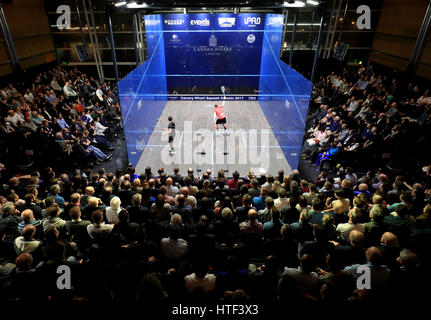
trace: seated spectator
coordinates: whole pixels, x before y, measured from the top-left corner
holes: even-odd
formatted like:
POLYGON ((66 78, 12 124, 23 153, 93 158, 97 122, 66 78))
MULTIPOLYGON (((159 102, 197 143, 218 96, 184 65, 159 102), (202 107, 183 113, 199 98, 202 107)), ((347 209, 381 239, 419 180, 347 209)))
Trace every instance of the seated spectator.
MULTIPOLYGON (((269 254, 274 254, 280 261, 281 265, 284 265, 288 267, 296 267, 298 264, 298 241, 294 237, 292 230, 289 224, 284 224, 280 230, 281 239, 274 238, 270 244, 269 242, 269 254)), ((267 251, 268 249, 268 242, 267 244, 267 251)))
POLYGON ((166 222, 170 220, 172 212, 176 212, 183 216, 187 216, 187 213, 191 213, 191 208, 189 205, 185 205, 186 199, 182 193, 177 200, 178 202, 178 206, 171 207, 170 203, 166 203, 162 195, 158 195, 154 204, 153 202, 151 209, 154 209, 157 213, 157 222, 166 222))
POLYGON ((337 142, 333 141, 335 142, 331 142, 330 147, 329 149, 321 153, 318 153, 317 158, 315 163, 316 167, 316 170, 320 170, 321 164, 324 161, 331 160, 340 150, 338 145, 337 142))
POLYGON ((358 178, 356 174, 354 173, 353 168, 349 167, 346 167, 345 170, 346 176, 345 174, 345 179, 349 180, 350 181, 352 185, 356 185, 358 180, 358 178))
POLYGON ((89 241, 89 235, 87 231, 87 226, 91 224, 91 221, 87 220, 81 220, 81 210, 79 206, 74 206, 69 210, 70 220, 66 222, 65 228, 71 241, 76 242, 79 248, 84 248, 88 245, 89 241))
POLYGON ((233 178, 228 180, 227 183, 228 186, 230 190, 234 189, 238 189, 239 172, 238 171, 234 171, 232 175, 233 177, 233 178))
POLYGON ((167 203, 171 205, 171 206, 174 205, 174 197, 167 195, 167 190, 166 186, 161 186, 159 190, 160 196, 161 194, 166 204, 167 203))
POLYGON ((69 203, 65 206, 61 217, 65 220, 70 220, 70 214, 69 212, 73 207, 78 206, 79 206, 80 210, 82 211, 84 208, 80 206, 80 201, 81 195, 78 193, 74 193, 70 196, 70 200, 69 203))
POLYGON ((311 131, 312 133, 309 139, 307 139, 305 144, 304 144, 302 157, 305 159, 313 157, 312 156, 312 154, 316 152, 319 147, 324 147, 327 142, 329 138, 329 130, 327 130, 324 124, 320 123, 314 130, 312 128, 311 131))
POLYGON ((230 234, 236 237, 237 237, 240 231, 240 229, 241 223, 238 227, 238 223, 234 222, 233 219, 233 214, 231 209, 229 208, 224 208, 221 213, 221 219, 216 221, 214 226, 215 228, 214 232, 217 239, 220 243, 226 242, 226 238, 228 234, 230 234))
POLYGON ((18 224, 18 232, 22 233, 23 229, 28 225, 32 225, 35 226, 37 231, 40 231, 38 232, 40 235, 42 225, 42 221, 40 220, 36 220, 34 217, 32 210, 28 209, 25 209, 21 214, 22 221, 18 224))
POLYGON ((361 183, 358 187, 358 191, 355 191, 354 194, 357 195, 361 194, 365 194, 368 199, 371 195, 369 191, 368 190, 368 185, 364 183, 361 183))
POLYGON ((349 243, 342 245, 338 245, 335 241, 336 247, 334 253, 337 258, 337 265, 341 268, 355 264, 361 264, 365 263, 365 252, 364 245, 365 239, 364 234, 357 230, 352 230, 349 235, 349 243))
POLYGON ((379 205, 374 205, 370 211, 370 221, 365 223, 364 224, 365 230, 365 234, 367 241, 368 246, 375 246, 379 244, 380 238, 382 234, 386 231, 386 227, 383 222, 384 220, 384 213, 383 208, 379 205))
POLYGON ((383 259, 381 251, 376 247, 371 247, 366 250, 366 255, 365 253, 367 263, 363 265, 357 264, 351 266, 347 266, 344 270, 350 271, 356 279, 362 274, 357 272, 359 266, 369 267, 371 271, 370 277, 371 281, 371 290, 377 292, 384 290, 387 290, 391 275, 391 271, 383 263, 383 259))
POLYGON ((75 91, 72 86, 72 81, 68 81, 70 82, 66 82, 63 88, 64 93, 67 98, 77 97, 76 96, 78 95, 75 91))
POLYGON ((42 219, 42 208, 38 205, 34 203, 36 199, 36 198, 35 194, 31 193, 27 193, 25 196, 25 204, 18 207, 17 209, 22 213, 26 210, 28 209, 32 211, 34 216, 38 219, 42 219))
POLYGON ((173 179, 170 177, 169 176, 166 180, 167 194, 169 196, 174 197, 178 194, 179 190, 173 183, 173 179))
POLYGON ((185 236, 185 226, 183 222, 182 216, 178 214, 173 214, 170 218, 170 220, 168 226, 168 227, 173 226, 175 226, 179 228, 180 232, 180 237, 184 238, 185 236))
POLYGON ((258 220, 264 223, 270 221, 271 217, 271 211, 274 206, 274 202, 273 198, 268 196, 268 197, 265 198, 265 208, 263 209, 258 211, 258 220))
POLYGON ((265 209, 265 202, 267 195, 268 197, 269 190, 265 188, 262 188, 260 191, 260 196, 256 197, 253 198, 253 204, 254 206, 257 210, 261 210, 265 209))
POLYGON ((344 242, 348 242, 349 240, 350 231, 357 230, 363 233, 365 232, 365 226, 362 224, 358 223, 360 219, 362 214, 361 210, 357 208, 354 208, 349 211, 348 216, 349 219, 347 223, 342 223, 338 224, 337 228, 337 232, 339 236, 340 241, 344 242))
POLYGON ((3 230, 5 238, 10 240, 15 239, 19 235, 18 230, 18 226, 22 219, 18 216, 19 212, 15 207, 15 205, 11 202, 7 202, 2 204, 1 208, 0 225, 0 230, 3 230))
POLYGON ((380 245, 378 247, 382 255, 382 260, 384 264, 392 270, 398 267, 396 260, 400 252, 399 239, 396 235, 390 232, 385 232, 381 237, 380 241, 380 245))
POLYGON ((280 217, 281 216, 280 212, 277 208, 273 207, 270 212, 270 214, 271 220, 263 224, 263 229, 264 237, 265 239, 269 239, 280 238, 281 234, 280 230, 284 224, 281 220, 280 217))
POLYGON ((328 253, 332 252, 334 245, 331 241, 336 240, 335 226, 333 224, 334 221, 332 216, 326 214, 323 219, 323 225, 313 224, 313 233, 314 239, 311 241, 305 241, 300 251, 301 255, 304 254, 308 254, 312 255, 315 262, 317 266, 324 266, 326 262, 326 257, 328 253))
POLYGON ((138 193, 137 193, 132 196, 131 201, 131 205, 126 208, 129 214, 129 220, 140 225, 145 222, 148 218, 148 208, 146 208, 141 205, 142 203, 142 195, 138 193))
POLYGON ((408 249, 404 249, 400 251, 399 257, 397 257, 397 261, 400 265, 399 270, 395 275, 396 279, 397 287, 398 294, 411 297, 414 299, 419 298, 420 294, 418 288, 423 287, 423 279, 419 270, 418 265, 418 258, 416 254, 412 251, 408 249))
POLYGON ((295 207, 300 212, 302 212, 304 210, 309 210, 311 208, 308 204, 307 200, 302 195, 298 197, 298 202, 295 207))
POLYGON ((94 196, 95 191, 94 187, 90 186, 87 186, 85 189, 85 193, 80 199, 80 203, 82 207, 86 207, 88 203, 89 198, 94 196))
POLYGON ((56 204, 57 203, 62 209, 64 206, 65 202, 64 198, 59 195, 60 191, 60 186, 57 184, 55 184, 51 186, 50 190, 51 194, 49 195, 54 196, 56 204))
POLYGON ((278 196, 279 197, 274 200, 274 205, 277 209, 281 211, 284 207, 285 208, 289 207, 288 199, 286 197, 286 192, 284 188, 283 187, 278 195, 278 196))
POLYGON ((35 233, 36 235, 36 230, 35 226, 31 225, 27 225, 22 232, 22 236, 15 238, 14 243, 15 251, 18 256, 23 253, 31 253, 33 257, 38 257, 38 262, 41 257, 41 248, 40 250, 41 241, 34 239, 35 233))
POLYGON ((102 201, 101 200, 101 199, 95 197, 91 197, 88 199, 88 203, 85 207, 82 213, 82 217, 83 216, 85 220, 91 220, 92 214, 94 211, 99 210, 101 210, 103 214, 104 213, 106 209, 106 207, 102 201))
POLYGON ((313 239, 313 227, 311 223, 311 219, 312 215, 310 211, 306 209, 305 209, 301 212, 299 221, 291 224, 292 232, 293 232, 293 236, 298 242, 302 244, 306 241, 312 241, 313 239))
POLYGON ((263 231, 263 225, 258 220, 258 214, 255 209, 250 209, 248 213, 248 220, 241 223, 240 226, 240 230, 243 236, 261 236, 263 231))
POLYGON ((242 206, 235 208, 235 214, 237 218, 238 223, 240 223, 246 220, 247 218, 248 212, 251 208, 255 209, 256 208, 252 207, 252 198, 248 193, 244 195, 242 199, 242 206))
POLYGON ((185 276, 184 280, 186 289, 189 294, 194 293, 199 288, 204 294, 208 294, 212 293, 215 289, 216 283, 216 278, 214 274, 208 274, 208 266, 204 263, 200 263, 196 262, 194 268, 194 273, 185 276))
POLYGON ((162 257, 166 260, 175 265, 179 262, 179 260, 185 256, 188 250, 187 243, 185 240, 180 238, 180 230, 179 226, 175 225, 171 225, 169 228, 169 237, 162 239, 160 246, 162 257))
POLYGON ((331 201, 333 199, 328 197, 326 201, 327 207, 324 211, 325 212, 332 212, 335 214, 343 214, 347 212, 350 208, 350 202, 348 198, 345 198, 345 194, 341 190, 337 190, 334 194, 337 200, 331 201))
POLYGON ((54 203, 48 208, 47 209, 47 217, 43 219, 42 223, 43 229, 45 232, 51 225, 55 227, 62 232, 66 224, 66 221, 60 218, 59 216, 61 212, 60 206, 56 203, 54 203))
POLYGON ((251 186, 248 190, 248 194, 252 197, 259 197, 259 196, 261 193, 259 186, 259 183, 257 179, 251 179, 251 186))
POLYGON ((407 240, 409 236, 411 224, 415 223, 413 219, 409 217, 409 210, 405 204, 400 204, 395 208, 395 212, 391 213, 391 215, 384 217, 384 223, 388 231, 394 233, 400 238, 400 242, 404 244, 407 240))
POLYGON ((103 212, 100 210, 95 210, 92 214, 91 218, 92 222, 92 224, 88 224, 87 227, 87 231, 91 238, 97 241, 103 240, 107 240, 106 239, 111 232, 114 226, 113 224, 106 224, 103 220, 103 212))
POLYGON ((300 265, 297 269, 291 268, 285 268, 283 276, 290 276, 294 281, 296 285, 301 292, 310 294, 315 295, 319 288, 319 279, 318 275, 314 271, 314 264, 312 256, 308 255, 309 254, 305 254, 301 256, 300 265))
POLYGON ((210 233, 207 222, 206 216, 203 216, 198 222, 195 227, 195 233, 190 235, 187 240, 189 247, 189 251, 192 258, 195 259, 209 260, 213 257, 216 241, 216 239, 214 235, 210 233))
POLYGON ((179 192, 179 193, 175 198, 175 205, 178 205, 178 197, 181 195, 183 195, 185 199, 184 204, 184 205, 189 206, 192 208, 196 206, 197 202, 196 198, 194 196, 190 195, 190 192, 188 188, 184 187, 182 187, 179 192))
POLYGON ((121 201, 119 197, 113 197, 110 201, 110 206, 106 208, 106 219, 109 224, 117 224, 119 221, 118 215, 123 208, 121 206, 121 201))
POLYGON ((138 231, 139 225, 135 223, 129 221, 129 216, 127 210, 123 209, 119 212, 118 217, 118 224, 117 222, 112 230, 112 234, 116 234, 116 233, 120 234, 121 238, 121 243, 122 245, 126 245, 131 243, 135 241, 136 237, 137 229, 138 231))
POLYGON ((316 198, 317 198, 317 186, 313 183, 309 185, 309 191, 307 192, 305 192, 301 195, 308 201, 306 202, 310 205, 312 205, 312 201, 316 198))
POLYGON ((31 254, 29 253, 22 253, 16 258, 15 263, 16 267, 13 271, 11 277, 11 286, 12 290, 11 294, 13 298, 18 299, 22 301, 34 301, 34 299, 39 299, 44 296, 41 294, 41 290, 36 290, 41 286, 40 280, 39 269, 34 267, 35 263, 31 254), (30 287, 33 290, 29 290, 30 287))
POLYGON ((121 186, 121 190, 119 194, 119 197, 121 200, 122 205, 126 207, 131 204, 130 203, 131 198, 135 192, 132 188, 131 182, 127 180, 123 182, 121 186))
POLYGON ((253 264, 249 264, 249 272, 250 292, 259 300, 267 303, 274 302, 274 297, 277 291, 277 284, 279 279, 282 272, 282 267, 281 269, 276 257, 272 255, 266 257, 263 265, 259 267, 253 264))
POLYGON ((311 218, 310 223, 313 224, 322 224, 323 222, 323 216, 326 214, 323 212, 321 212, 321 202, 319 198, 316 198, 312 200, 312 207, 310 211, 311 215, 311 218))

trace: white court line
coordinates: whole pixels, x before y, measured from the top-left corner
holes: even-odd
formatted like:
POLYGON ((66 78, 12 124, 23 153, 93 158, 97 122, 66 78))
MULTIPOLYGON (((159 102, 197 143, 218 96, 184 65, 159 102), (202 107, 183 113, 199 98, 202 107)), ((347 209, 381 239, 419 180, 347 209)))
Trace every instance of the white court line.
POLYGON ((247 148, 273 148, 288 149, 292 149, 301 148, 300 146, 296 147, 298 146, 281 146, 277 145, 265 146, 258 145, 260 146, 247 146, 247 148))
MULTIPOLYGON (((165 130, 137 130, 135 131, 125 131, 128 133, 152 133, 154 132, 159 133, 163 133, 167 131, 165 130)), ((205 131, 188 131, 176 130, 176 132, 189 133, 205 133, 205 131)))
POLYGON ((246 148, 249 146, 247 145, 245 137, 243 132, 241 132, 243 139, 244 144, 246 148))
MULTIPOLYGON (((273 131, 271 127, 263 126, 254 126, 255 127, 249 129, 253 129, 257 130, 262 129, 267 129, 272 131, 272 133, 277 134, 302 134, 305 132, 302 130, 298 130, 278 131, 273 131)), ((150 133, 157 132, 159 133, 166 132, 166 130, 127 130, 124 132, 129 133, 150 133)), ((208 129, 192 130, 193 131, 182 130, 178 130, 177 128, 176 132, 193 133, 201 133, 201 134, 209 132, 208 129)))
MULTIPOLYGON (((300 147, 292 146, 280 146, 276 145, 264 146, 257 145, 259 146, 245 146, 248 148, 278 148, 283 149, 290 148, 294 149, 300 147)), ((138 145, 134 144, 130 144, 129 146, 148 147, 160 147, 162 148, 168 146, 164 144, 163 145, 161 144, 157 145, 157 144, 138 145)), ((176 147, 181 147, 181 144, 176 144, 178 145, 173 145, 176 147)), ((214 146, 213 142, 212 145, 214 146)), ((118 148, 120 148, 119 146, 118 148)), ((213 148, 214 150, 214 147, 213 148)), ((214 160, 213 161, 214 163, 214 160)))
MULTIPOLYGON (((143 147, 153 147, 162 148, 168 146, 169 146, 169 144, 163 145, 152 145, 148 144, 146 145, 138 145, 136 146, 143 147)), ((180 148, 181 146, 181 144, 177 144, 179 145, 174 145, 174 147, 180 148)))
POLYGON ((182 140, 184 135, 184 131, 183 131, 180 138, 179 145, 181 148, 182 140))
POLYGON ((212 145, 211 149, 212 153, 212 172, 214 175, 214 153, 215 155, 214 150, 214 133, 215 132, 211 131, 212 137, 212 145))
MULTIPOLYGON (((270 146, 258 145, 252 146, 247 144, 244 132, 241 132, 242 138, 243 138, 243 142, 246 148, 281 148, 279 149, 288 148, 286 149, 293 148, 299 148, 296 146, 289 146, 269 145, 270 146)), ((176 146, 174 147, 181 148, 184 135, 184 133, 199 133, 199 131, 178 131, 176 132, 181 132, 180 140, 179 140, 178 144, 174 145, 176 146)), ((214 147, 215 147, 214 142, 214 136, 215 132, 211 132, 212 136, 211 144, 212 158, 212 165, 214 165, 214 154, 215 156, 214 147)), ((138 145, 136 146, 149 147, 164 147, 167 145, 163 144, 147 144, 145 145, 138 145)), ((155 132, 166 132, 164 131, 152 131, 155 132)))

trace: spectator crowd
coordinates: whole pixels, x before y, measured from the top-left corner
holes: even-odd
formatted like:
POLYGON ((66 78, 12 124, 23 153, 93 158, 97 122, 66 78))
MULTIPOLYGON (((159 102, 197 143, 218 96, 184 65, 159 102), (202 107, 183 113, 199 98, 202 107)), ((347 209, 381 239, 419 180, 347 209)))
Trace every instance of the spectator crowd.
POLYGON ((376 75, 370 64, 355 73, 348 71, 323 77, 314 87, 308 133, 302 156, 315 162, 320 172, 316 179, 304 180, 296 169, 287 175, 281 168, 277 173, 256 175, 252 171, 243 176, 235 170, 230 178, 223 170, 216 172, 207 171, 197 177, 192 169, 182 173, 176 168, 173 172, 147 167, 144 172, 136 172, 132 166, 112 172, 92 168, 87 164, 110 160, 111 141, 121 133, 120 113, 116 89, 108 82, 102 84, 75 69, 67 71, 60 66, 40 74, 30 87, 10 85, 0 91, 1 131, 0 202, 0 301, 68 301, 75 300, 98 301, 190 302, 287 303, 310 301, 340 302, 347 301, 394 301, 405 297, 416 298, 429 284, 431 221, 431 166, 424 154, 429 141, 430 98, 415 85, 402 90, 397 81, 376 75), (360 173, 355 168, 364 167, 370 159, 379 160, 384 152, 392 152, 391 159, 401 159, 397 165, 410 164, 424 166, 413 175, 396 172, 388 168, 360 173), (69 266, 72 275, 70 290, 60 290, 57 285, 59 266, 69 266), (370 270, 370 288, 357 286, 363 268, 370 270), (336 157, 338 165, 325 168, 336 157), (27 172, 16 173, 24 165, 27 172))
POLYGON ((381 172, 359 176, 349 168, 341 169, 335 178, 328 177, 323 171, 316 181, 301 180, 297 170, 286 176, 282 169, 275 175, 255 176, 251 171, 242 179, 237 171, 229 180, 222 169, 214 175, 209 169, 199 179, 190 168, 184 177, 178 169, 165 173, 162 167, 155 173, 149 167, 140 175, 130 166, 126 171, 108 172, 76 169, 71 175, 63 173, 59 175, 51 168, 2 182, 0 228, 0 299, 5 300, 101 300, 159 302, 165 301, 263 303, 302 301, 347 301, 351 300, 380 301, 408 296, 413 298, 427 282, 430 259, 431 209, 429 199, 431 169, 413 184, 404 176, 391 177, 381 172), (57 285, 57 267, 66 265, 71 269, 71 290, 58 290, 57 285), (358 290, 357 282, 361 274, 358 270, 360 266, 369 268, 371 288, 358 290))
POLYGON ((388 77, 375 71, 370 63, 366 66, 362 66, 358 69, 350 69, 344 68, 340 73, 333 72, 326 77, 322 76, 313 88, 308 121, 308 132, 305 140, 302 157, 315 163, 318 169, 329 168, 331 163, 343 163, 359 169, 386 166, 390 168, 410 170, 414 172, 416 168, 421 168, 427 164, 426 150, 430 149, 431 145, 429 133, 431 129, 431 99, 429 91, 412 82, 403 83, 403 79, 388 77), (323 165, 323 161, 330 165, 323 165))
POLYGON ((17 88, 10 84, 0 91, 0 157, 11 162, 6 163, 11 170, 15 168, 38 167, 45 165, 68 167, 88 165, 89 163, 98 164, 103 161, 109 161, 111 157, 109 151, 113 150, 111 142, 121 132, 120 109, 116 89, 109 81, 102 83, 92 77, 88 77, 76 69, 67 71, 63 67, 59 66, 46 72, 40 73, 31 84, 17 83, 17 88))

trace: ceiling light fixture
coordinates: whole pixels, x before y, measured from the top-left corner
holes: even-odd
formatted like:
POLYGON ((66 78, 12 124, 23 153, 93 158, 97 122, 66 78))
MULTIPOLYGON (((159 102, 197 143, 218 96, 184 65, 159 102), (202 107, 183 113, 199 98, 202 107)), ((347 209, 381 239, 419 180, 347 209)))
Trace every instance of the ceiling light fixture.
POLYGON ((296 1, 292 2, 284 2, 283 6, 284 5, 286 7, 305 7, 305 3, 302 1, 296 1))
POLYGON ((147 4, 145 3, 139 4, 136 2, 130 2, 132 3, 127 4, 127 8, 136 9, 142 8, 146 8, 147 6, 147 4))

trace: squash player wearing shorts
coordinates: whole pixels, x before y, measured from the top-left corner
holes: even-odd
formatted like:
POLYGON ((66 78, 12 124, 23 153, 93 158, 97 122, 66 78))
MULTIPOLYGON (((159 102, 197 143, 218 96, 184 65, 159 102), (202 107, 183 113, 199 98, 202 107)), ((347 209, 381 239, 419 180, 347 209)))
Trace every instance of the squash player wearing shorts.
POLYGON ((167 133, 166 131, 165 135, 168 134, 168 142, 170 146, 169 154, 172 155, 175 153, 173 143, 175 136, 175 124, 172 120, 174 119, 170 116, 168 118, 169 123, 168 124, 167 133))
POLYGON ((219 135, 218 128, 219 125, 223 125, 224 129, 224 135, 229 135, 226 124, 226 117, 223 111, 224 103, 225 105, 225 99, 221 105, 214 104, 214 120, 216 131, 215 135, 217 136, 219 135))

